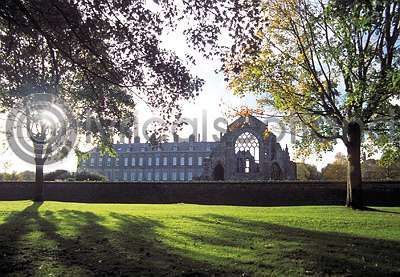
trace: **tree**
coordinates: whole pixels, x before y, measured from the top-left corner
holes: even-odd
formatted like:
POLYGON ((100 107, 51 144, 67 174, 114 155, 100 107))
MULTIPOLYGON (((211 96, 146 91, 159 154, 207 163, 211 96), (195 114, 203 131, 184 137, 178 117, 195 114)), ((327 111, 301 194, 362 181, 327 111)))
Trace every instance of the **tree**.
POLYGON ((71 173, 69 171, 65 170, 56 170, 52 172, 50 172, 44 175, 44 180, 47 181, 66 180, 73 177, 71 173))
POLYGON ((107 181, 107 178, 104 176, 98 173, 92 172, 83 171, 81 172, 77 172, 75 176, 75 180, 78 181, 107 181))
POLYGON ((35 179, 35 173, 31 171, 24 171, 19 173, 18 174, 18 181, 34 181, 35 179))
POLYGON ((10 173, 4 172, 5 173, 0 173, 0 180, 3 181, 16 181, 17 179, 17 173, 15 172, 10 173))
POLYGON ((322 179, 327 180, 337 180, 344 181, 346 180, 347 166, 347 161, 346 157, 343 153, 339 152, 335 155, 335 159, 333 163, 329 164, 322 169, 321 171, 322 179))
POLYGON ((311 180, 318 180, 321 178, 321 174, 316 167, 316 166, 304 163, 296 163, 297 171, 297 179, 300 180, 304 181, 311 180))
POLYGON ((393 163, 389 166, 383 167, 385 166, 379 166, 384 169, 385 175, 384 175, 386 179, 399 180, 400 178, 400 162, 397 162, 393 163))
MULTIPOLYGON (((106 151, 111 149, 111 136, 115 133, 123 133, 131 135, 123 119, 131 120, 134 116, 133 111, 138 101, 143 101, 153 109, 159 111, 165 121, 170 124, 180 117, 180 109, 182 101, 192 98, 200 91, 203 81, 190 73, 189 68, 191 63, 180 59, 176 54, 161 47, 161 35, 167 31, 175 29, 179 20, 194 20, 196 24, 185 24, 185 34, 190 44, 208 55, 220 53, 222 48, 217 46, 218 37, 223 33, 221 27, 235 31, 234 40, 240 44, 240 38, 258 22, 259 14, 257 0, 244 4, 234 0, 224 1, 194 1, 178 3, 167 1, 156 1, 152 2, 129 0, 70 1, 56 0, 52 1, 40 0, 5 0, 0 2, 0 106, 6 112, 26 96, 34 93, 47 93, 57 97, 67 104, 77 122, 78 131, 92 134, 95 143, 100 144, 102 150, 106 151), (246 20, 246 14, 253 14, 252 20, 246 20), (206 53, 208 44, 213 51, 206 53)), ((57 130, 46 125, 40 117, 36 121, 28 120, 29 113, 22 111, 25 115, 28 137, 33 143, 33 154, 36 166, 36 186, 34 200, 42 201, 43 165, 49 161, 53 147, 47 143, 49 137, 64 136, 66 126, 59 124, 57 130), (38 131, 34 134, 29 133, 34 126, 38 131)), ((60 152, 65 153, 73 144, 73 140, 67 147, 60 152)), ((189 54, 188 60, 194 61, 189 54)), ((78 151, 78 155, 84 154, 78 151)))
POLYGON ((331 150, 333 145, 339 141, 343 142, 347 150, 348 169, 347 176, 347 196, 346 205, 355 208, 363 208, 360 158, 361 146, 365 143, 374 143, 384 149, 383 144, 394 150, 398 144, 393 142, 394 134, 399 134, 399 107, 394 100, 398 98, 400 93, 399 46, 399 31, 400 3, 396 1, 339 1, 277 0, 268 2, 264 10, 269 25, 256 31, 262 41, 260 50, 255 52, 243 47, 240 55, 231 55, 225 69, 231 87, 236 94, 241 95, 251 92, 259 96, 259 105, 272 106, 289 121, 300 124, 307 129, 299 136, 298 147, 305 153, 326 151, 331 150))
POLYGON ((382 158, 380 160, 370 159, 365 159, 362 164, 362 170, 363 178, 367 180, 399 180, 400 178, 400 165, 399 161, 393 162, 389 165, 388 166, 382 158))
POLYGON ((393 163, 389 166, 384 166, 380 165, 381 169, 382 167, 385 173, 384 175, 386 179, 399 180, 400 180, 400 162, 396 161, 398 162, 393 163))
POLYGON ((19 173, 15 172, 10 173, 4 172, 5 173, 0 173, 0 180, 3 181, 33 181, 35 178, 35 173, 30 171, 24 171, 19 173))

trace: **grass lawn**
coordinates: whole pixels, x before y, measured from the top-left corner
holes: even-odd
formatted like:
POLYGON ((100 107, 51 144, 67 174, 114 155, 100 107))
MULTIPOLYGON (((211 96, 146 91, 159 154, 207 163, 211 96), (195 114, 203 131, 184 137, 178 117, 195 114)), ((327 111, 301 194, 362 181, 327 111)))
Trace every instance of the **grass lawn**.
POLYGON ((0 202, 0 276, 113 276, 276 276, 319 275, 334 276, 400 276, 400 208, 379 208, 375 211, 355 211, 336 206, 302 207, 246 207, 190 205, 184 204, 166 205, 89 204, 46 202, 41 205, 26 201, 0 202))

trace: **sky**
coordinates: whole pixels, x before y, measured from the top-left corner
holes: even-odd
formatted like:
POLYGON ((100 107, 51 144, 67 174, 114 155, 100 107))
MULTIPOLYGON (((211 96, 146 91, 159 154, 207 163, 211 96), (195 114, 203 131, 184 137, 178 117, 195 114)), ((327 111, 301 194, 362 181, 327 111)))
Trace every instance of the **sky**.
MULTIPOLYGON (((252 96, 247 96, 243 98, 233 95, 227 86, 222 73, 216 73, 215 70, 220 68, 220 64, 218 60, 208 60, 192 50, 184 43, 185 39, 178 31, 171 33, 165 33, 163 36, 164 47, 173 50, 183 59, 186 53, 192 54, 196 59, 197 63, 190 68, 192 73, 205 80, 205 84, 199 96, 183 105, 183 119, 196 123, 191 125, 197 126, 197 133, 201 133, 201 140, 214 141, 219 138, 220 130, 226 126, 225 120, 232 122, 235 118, 226 118, 226 113, 233 108, 237 108, 241 106, 255 107, 256 99, 252 96), (215 128, 215 123, 219 128, 215 128)), ((19 159, 7 145, 6 140, 3 135, 0 148, 0 172, 8 172, 30 170, 34 171, 34 166, 19 159)), ((305 162, 316 165, 318 169, 333 161, 336 153, 341 152, 346 153, 343 144, 339 143, 332 152, 324 154, 320 160, 316 155, 308 158, 305 162)), ((63 169, 71 171, 76 171, 77 159, 75 155, 72 151, 66 158, 61 161, 44 167, 46 173, 57 169, 63 169)), ((298 161, 293 150, 293 143, 289 134, 280 135, 280 129, 270 123, 270 127, 277 137, 280 138, 279 142, 283 148, 287 145, 291 156, 293 160, 298 161)), ((139 103, 137 111, 139 122, 140 136, 143 137, 142 130, 143 123, 150 118, 158 117, 158 115, 151 112, 144 103, 139 103)), ((186 126, 179 134, 182 138, 186 138, 192 133, 196 131, 191 127, 186 126)), ((5 115, 0 115, 0 127, 5 131, 5 115)))

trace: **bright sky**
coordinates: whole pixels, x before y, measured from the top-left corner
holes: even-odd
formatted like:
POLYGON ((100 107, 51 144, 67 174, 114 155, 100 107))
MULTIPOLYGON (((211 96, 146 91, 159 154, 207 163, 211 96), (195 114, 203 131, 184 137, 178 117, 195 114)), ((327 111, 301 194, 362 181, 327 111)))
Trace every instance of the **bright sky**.
MULTIPOLYGON (((183 106, 183 117, 195 122, 197 119, 197 133, 201 134, 201 140, 214 141, 216 136, 218 139, 220 130, 215 128, 214 123, 221 128, 226 126, 221 119, 225 118, 225 113, 232 107, 239 107, 244 105, 255 107, 255 98, 250 96, 244 98, 240 98, 233 95, 224 81, 222 74, 216 74, 214 70, 220 67, 219 62, 208 60, 198 55, 194 55, 197 60, 197 65, 191 68, 193 73, 205 80, 205 84, 199 97, 188 103, 183 106), (203 126, 206 126, 206 137, 204 137, 205 130, 203 126)), ((34 170, 34 166, 19 160, 17 156, 5 145, 0 146, 0 172, 6 171, 10 172, 15 171, 34 170)), ((189 50, 184 42, 184 38, 177 33, 166 34, 164 39, 165 43, 165 47, 174 50, 180 57, 184 58, 186 53, 193 53, 193 51, 189 50)), ((64 169, 72 171, 76 170, 77 159, 72 152, 68 157, 57 163, 45 167, 45 173, 57 169, 64 169)), ((339 151, 345 153, 344 145, 339 144, 332 153, 326 153, 320 161, 316 156, 311 157, 305 161, 316 165, 320 169, 328 163, 332 162, 336 153, 339 151)), ((158 115, 152 115, 149 109, 142 102, 138 107, 139 127, 141 137, 142 135, 142 125, 147 119, 158 115)), ((292 159, 295 156, 292 149, 293 144, 290 140, 290 134, 285 134, 280 141, 283 148, 287 143, 292 159)), ((193 132, 192 128, 185 127, 179 135, 186 138, 193 132)), ((4 120, 5 114, 0 120, 3 131, 5 127, 4 120)), ((272 126, 273 132, 280 138, 280 134, 276 132, 272 126)), ((3 134, 2 143, 6 142, 3 134)), ((234 119, 227 119, 230 122, 234 119)))

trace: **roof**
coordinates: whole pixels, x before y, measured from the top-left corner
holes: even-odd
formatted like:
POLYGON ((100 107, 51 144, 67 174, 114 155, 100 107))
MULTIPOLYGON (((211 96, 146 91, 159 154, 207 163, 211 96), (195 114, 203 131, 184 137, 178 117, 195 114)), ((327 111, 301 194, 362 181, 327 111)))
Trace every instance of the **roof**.
MULTIPOLYGON (((195 148, 191 151, 197 151, 208 152, 216 146, 220 142, 165 142, 160 144, 160 151, 170 152, 183 151, 189 151, 190 146, 193 146, 195 148), (177 147, 177 149, 174 148, 177 147)), ((152 150, 152 146, 148 143, 130 143, 125 144, 113 144, 114 150, 118 153, 141 152, 157 151, 158 149, 152 150)), ((91 152, 97 152, 96 148, 91 152)))
POLYGON ((247 116, 242 116, 235 120, 235 121, 228 125, 227 130, 227 132, 231 132, 237 129, 240 129, 244 127, 250 127, 259 129, 263 130, 267 128, 268 126, 260 120, 255 117, 251 115, 247 116))

